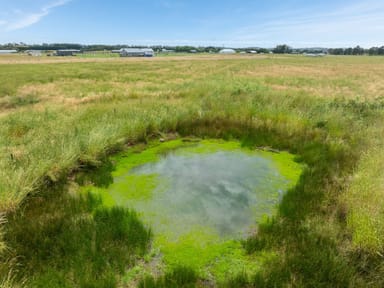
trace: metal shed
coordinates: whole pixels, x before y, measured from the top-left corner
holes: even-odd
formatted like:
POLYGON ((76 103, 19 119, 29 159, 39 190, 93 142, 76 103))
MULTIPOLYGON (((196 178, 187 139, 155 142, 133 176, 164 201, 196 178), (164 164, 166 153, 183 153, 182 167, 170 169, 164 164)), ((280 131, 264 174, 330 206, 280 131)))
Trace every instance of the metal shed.
POLYGON ((40 50, 27 50, 24 52, 30 56, 42 56, 43 52, 40 50))
POLYGON ((120 56, 123 57, 153 57, 154 55, 154 50, 150 48, 124 48, 120 49, 120 56))
POLYGON ((0 54, 12 54, 17 53, 17 50, 0 50, 0 54))
POLYGON ((81 52, 80 50, 72 49, 61 49, 56 51, 56 56, 75 56, 76 54, 81 52))

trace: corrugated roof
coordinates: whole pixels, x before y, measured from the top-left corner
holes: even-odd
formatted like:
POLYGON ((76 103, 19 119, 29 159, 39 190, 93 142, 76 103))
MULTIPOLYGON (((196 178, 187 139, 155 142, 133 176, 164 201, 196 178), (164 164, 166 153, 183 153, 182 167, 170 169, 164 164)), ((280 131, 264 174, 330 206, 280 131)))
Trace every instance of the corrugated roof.
POLYGON ((124 52, 122 51, 129 53, 135 53, 150 52, 154 52, 154 50, 150 48, 123 48, 119 51, 124 52))
POLYGON ((56 51, 65 52, 80 52, 80 50, 74 49, 60 49, 56 51))

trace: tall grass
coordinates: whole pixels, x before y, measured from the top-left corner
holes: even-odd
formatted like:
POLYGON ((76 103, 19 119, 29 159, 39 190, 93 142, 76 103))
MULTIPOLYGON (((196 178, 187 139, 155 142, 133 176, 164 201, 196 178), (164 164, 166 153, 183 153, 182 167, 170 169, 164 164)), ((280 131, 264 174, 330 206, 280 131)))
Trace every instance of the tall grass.
POLYGON ((7 227, 5 239, 13 247, 5 254, 10 259, 18 259, 18 269, 10 272, 17 281, 27 278, 26 284, 31 287, 117 287, 117 275, 122 274, 128 268, 133 266, 138 257, 143 256, 149 246, 151 232, 145 228, 133 211, 120 208, 104 208, 99 199, 89 194, 75 197, 57 190, 66 190, 59 184, 54 191, 47 191, 32 198, 22 207, 23 211, 9 215, 10 223, 7 227))
MULTIPOLYGON (((241 139, 246 146, 269 146, 294 152, 308 167, 297 187, 286 194, 275 217, 260 226, 258 234, 244 242, 244 246, 251 255, 267 251, 280 256, 265 265, 264 270, 255 275, 239 275, 234 278, 260 287, 281 286, 348 286, 380 285, 379 276, 382 271, 383 237, 381 228, 384 224, 382 197, 382 146, 379 140, 382 129, 384 59, 376 57, 331 57, 316 59, 297 57, 242 58, 236 59, 215 58, 213 62, 209 57, 205 59, 162 59, 158 61, 129 61, 112 59, 108 62, 44 64, 0 64, 0 211, 8 212, 17 209, 24 200, 32 206, 36 199, 29 195, 38 195, 42 187, 60 181, 73 171, 90 166, 98 166, 107 155, 127 145, 169 132, 190 135, 241 139)), ((69 264, 60 270, 54 270, 59 253, 52 260, 52 269, 48 271, 31 255, 34 231, 41 231, 40 238, 47 233, 60 234, 59 227, 69 227, 77 218, 73 215, 92 214, 90 218, 84 217, 84 232, 103 224, 96 219, 115 218, 115 211, 97 216, 84 208, 57 212, 48 205, 43 218, 33 208, 32 219, 51 219, 54 214, 62 215, 52 223, 36 223, 14 218, 8 227, 9 235, 20 235, 15 238, 5 238, 18 256, 22 254, 31 266, 24 271, 35 271, 42 282, 60 286, 63 282, 52 284, 49 275, 56 275, 56 279, 69 279, 73 272, 69 264), (18 242, 23 234, 30 240, 18 242)), ((108 286, 112 284, 112 271, 102 275, 108 286)), ((55 191, 45 203, 49 203, 62 198, 55 191)), ((81 274, 90 277, 96 266, 85 272, 79 263, 81 274)), ((81 234, 63 234, 63 238, 89 237, 81 234)), ((108 256, 106 260, 91 259, 92 265, 108 263, 108 256)), ((70 252, 83 251, 81 247, 72 247, 70 252)), ((119 217, 129 217, 120 211, 119 217)), ((130 263, 129 258, 120 263, 130 263)), ((40 257, 46 257, 42 249, 40 257)), ((82 279, 77 273, 75 278, 82 279)))
POLYGON ((196 287, 197 282, 198 278, 196 272, 192 269, 188 267, 183 266, 179 266, 168 272, 163 276, 156 279, 151 276, 147 276, 138 283, 138 287, 143 288, 189 288, 196 287))

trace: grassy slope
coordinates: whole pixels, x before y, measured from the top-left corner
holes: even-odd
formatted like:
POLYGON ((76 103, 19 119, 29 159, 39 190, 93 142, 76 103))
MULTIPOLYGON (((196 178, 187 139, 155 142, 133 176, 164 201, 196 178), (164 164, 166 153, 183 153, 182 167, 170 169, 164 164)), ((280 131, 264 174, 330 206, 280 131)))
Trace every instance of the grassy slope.
MULTIPOLYGON (((145 59, 141 61, 113 59, 107 61, 54 63, 8 64, 0 64, 0 211, 9 211, 18 206, 27 194, 47 182, 55 181, 72 169, 86 165, 96 165, 99 158, 126 143, 141 140, 160 132, 174 132, 199 134, 233 135, 241 127, 254 131, 257 139, 248 140, 254 144, 288 149, 299 154, 313 168, 304 177, 302 185, 282 204, 280 216, 262 229, 257 239, 250 239, 247 247, 252 254, 261 249, 271 249, 284 255, 278 264, 282 267, 291 267, 283 271, 270 270, 268 275, 255 275, 254 284, 277 274, 280 282, 295 285, 312 284, 308 279, 326 279, 330 275, 314 275, 317 266, 330 266, 330 274, 340 265, 346 269, 340 273, 355 283, 380 283, 376 277, 383 267, 379 265, 383 251, 384 235, 384 208, 382 164, 383 144, 381 140, 384 87, 384 58, 370 57, 330 57, 317 59, 298 57, 240 57, 186 58, 175 59, 145 59), (325 247, 335 247, 318 257, 321 263, 307 263, 308 271, 294 261, 305 262, 304 257, 317 258, 310 250, 324 247, 313 242, 326 241, 325 247), (272 241, 269 237, 295 233, 298 238, 272 241), (300 213, 291 209, 296 196, 303 206, 300 213), (298 241, 302 241, 307 250, 291 247, 298 241), (348 261, 352 261, 354 269, 345 268, 348 261), (310 235, 324 235, 323 241, 310 235), (292 226, 284 229, 279 221, 292 226), (214 128, 206 132, 207 124, 214 128)), ((346 283, 337 278, 341 286, 346 283)))

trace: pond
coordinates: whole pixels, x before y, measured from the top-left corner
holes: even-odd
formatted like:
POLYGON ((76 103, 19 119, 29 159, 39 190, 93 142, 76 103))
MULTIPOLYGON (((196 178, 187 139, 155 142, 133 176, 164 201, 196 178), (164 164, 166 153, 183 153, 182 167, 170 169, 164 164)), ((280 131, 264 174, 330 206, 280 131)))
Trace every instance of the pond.
MULTIPOLYGON (((168 153, 157 162, 145 164, 134 168, 127 173, 131 175, 157 175, 157 185, 150 199, 138 200, 134 201, 130 200, 124 201, 124 205, 131 206, 136 210, 141 212, 156 232, 163 232, 180 234, 190 229, 189 227, 206 226, 216 231, 222 236, 236 236, 253 229, 258 220, 264 213, 268 215, 281 197, 287 181, 276 169, 272 164, 271 160, 255 155, 250 155, 244 152, 220 151, 207 154, 203 153, 186 155, 182 148, 176 153, 168 153)), ((115 178, 116 182, 125 181, 125 175, 115 178)), ((111 193, 115 192, 111 186, 111 193)))
POLYGON ((274 213, 285 192, 297 182, 301 172, 301 166, 294 161, 294 156, 286 152, 268 152, 241 147, 240 141, 203 140, 196 142, 184 142, 180 139, 163 143, 159 143, 143 150, 132 149, 114 157, 115 169, 112 173, 113 181, 106 187, 86 187, 101 195, 107 205, 119 205, 135 209, 141 218, 152 230, 155 236, 154 245, 167 265, 185 264, 201 270, 204 266, 215 267, 211 262, 219 263, 218 257, 227 257, 224 262, 238 261, 237 265, 246 264, 246 257, 241 250, 241 246, 237 240, 244 238, 257 230, 257 223, 274 213), (192 255, 197 253, 201 259, 196 259, 192 255))

